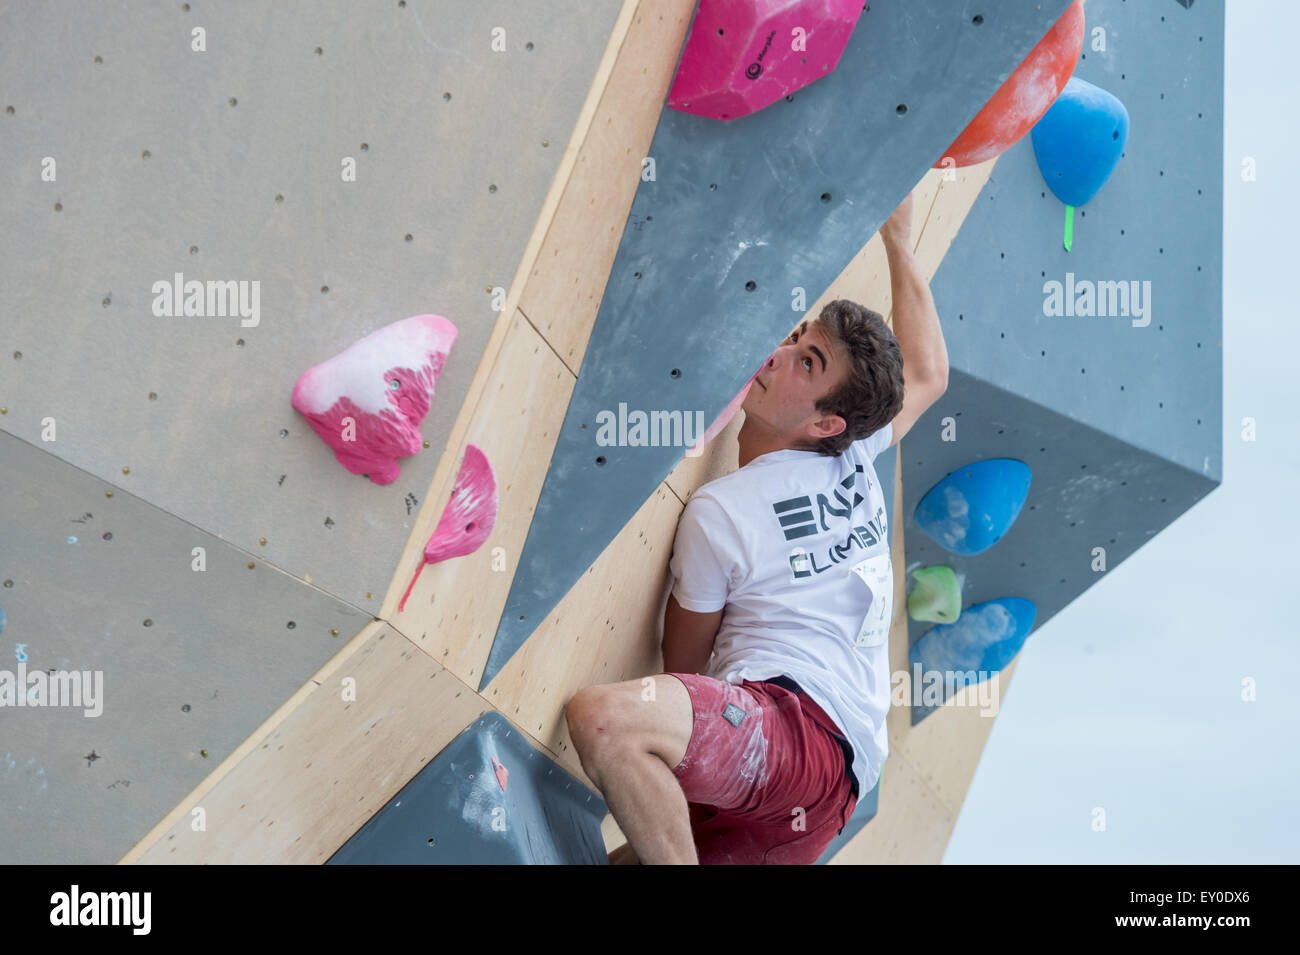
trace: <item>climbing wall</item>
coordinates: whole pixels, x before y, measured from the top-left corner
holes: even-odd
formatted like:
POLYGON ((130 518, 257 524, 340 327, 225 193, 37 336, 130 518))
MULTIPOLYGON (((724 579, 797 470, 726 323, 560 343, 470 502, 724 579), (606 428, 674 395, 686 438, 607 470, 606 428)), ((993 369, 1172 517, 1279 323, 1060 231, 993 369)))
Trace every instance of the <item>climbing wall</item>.
MULTIPOLYGON (((430 492, 389 593, 392 626, 374 623, 182 801, 124 859, 145 862, 326 862, 487 709, 496 707, 537 751, 585 782, 563 722, 563 704, 581 686, 658 670, 658 627, 668 582, 667 561, 677 518, 695 486, 735 468, 736 419, 699 458, 684 458, 481 698, 470 687, 484 661, 531 514, 555 432, 573 376, 558 358, 591 327, 633 196, 639 165, 657 122, 693 5, 689 0, 676 0, 661 20, 628 3, 611 34, 555 189, 540 214, 520 272, 528 278, 510 293, 519 306, 499 325, 466 404, 463 442, 482 446, 493 461, 501 491, 501 512, 489 541, 475 554, 428 567, 404 612, 394 610, 441 511, 430 492), (223 823, 206 833, 194 832, 190 818, 199 807, 223 823), (339 699, 349 680, 359 689, 353 702, 339 699)), ((962 170, 950 184, 933 172, 917 185, 917 255, 928 275, 934 271, 989 170, 962 170)), ((889 279, 879 238, 870 240, 821 298, 854 297, 889 309, 889 279)), ((438 470, 446 494, 460 460, 460 453, 448 453, 438 470)), ((611 848, 623 840, 608 816, 605 836, 611 848)))
MULTIPOLYGON (((585 529, 593 556, 572 567, 564 554, 553 555, 555 566, 562 564, 573 585, 563 584, 557 597, 537 594, 537 606, 547 608, 518 651, 509 657, 480 694, 474 688, 480 685, 517 567, 522 578, 525 539, 531 535, 535 515, 562 429, 570 426, 581 371, 585 376, 593 364, 585 360, 595 346, 597 313, 607 326, 614 307, 605 302, 607 286, 625 309, 639 314, 641 288, 628 283, 646 281, 647 269, 633 267, 632 250, 658 263, 637 236, 660 223, 664 213, 639 205, 652 197, 643 181, 643 157, 658 156, 658 183, 718 185, 726 193, 724 172, 749 187, 774 189, 772 200, 790 203, 790 223, 812 231, 815 221, 801 218, 796 201, 804 184, 791 176, 810 174, 801 166, 806 154, 814 173, 827 157, 788 144, 784 153, 769 155, 776 167, 762 174, 693 139, 700 165, 688 154, 666 170, 660 155, 658 135, 680 123, 697 119, 663 111, 666 93, 692 16, 694 0, 627 1, 617 10, 607 7, 548 12, 528 22, 532 50, 514 28, 530 13, 491 5, 471 23, 447 5, 413 3, 353 12, 346 23, 335 24, 335 40, 309 42, 310 62, 320 64, 338 48, 371 55, 371 76, 388 77, 395 51, 412 70, 443 70, 475 81, 449 88, 451 100, 422 98, 430 83, 436 91, 440 80, 427 78, 415 100, 388 112, 390 136, 427 138, 425 157, 435 157, 403 179, 416 178, 403 208, 430 202, 423 220, 441 239, 437 254, 421 259, 419 275, 397 276, 385 292, 370 276, 393 268, 391 258, 378 252, 368 258, 366 275, 377 297, 442 274, 448 297, 487 286, 509 286, 501 312, 491 312, 484 294, 479 355, 463 359, 474 371, 454 385, 458 359, 474 331, 460 312, 420 299, 366 324, 356 321, 344 333, 332 324, 338 318, 323 304, 349 285, 334 275, 300 282, 316 309, 309 314, 334 339, 319 347, 303 349, 286 363, 275 400, 286 404, 292 381, 302 371, 385 322, 434 309, 456 321, 461 334, 441 378, 425 435, 432 450, 403 463, 403 476, 386 490, 343 472, 329 452, 292 413, 272 421, 269 444, 277 450, 296 448, 305 464, 299 472, 277 467, 271 473, 273 487, 284 488, 295 473, 313 482, 343 480, 349 516, 355 509, 367 515, 349 546, 356 546, 355 568, 375 556, 365 546, 396 529, 403 540, 375 585, 353 583, 358 571, 347 565, 337 594, 317 576, 330 568, 334 554, 312 537, 301 547, 298 540, 283 545, 311 560, 298 568, 269 558, 276 537, 258 526, 241 538, 137 494, 124 482, 140 473, 140 460, 112 464, 103 474, 41 443, 29 394, 21 404, 13 396, 31 387, 32 354, 45 362, 36 378, 52 373, 48 351, 57 345, 77 361, 75 336, 53 340, 39 332, 53 320, 47 308, 43 324, 5 308, 3 315, 16 315, 25 326, 4 318, 0 343, 0 459, 19 476, 3 483, 4 495, 26 498, 11 522, 0 519, 0 607, 5 651, 24 643, 22 652, 39 665, 71 666, 103 660, 121 626, 167 635, 166 654, 140 652, 127 661, 142 672, 132 678, 110 669, 104 682, 111 688, 114 679, 137 696, 139 718, 130 727, 139 734, 141 721, 166 713, 147 738, 172 762, 149 767, 133 737, 115 726, 103 750, 79 726, 95 720, 61 712, 58 733, 18 735, 23 751, 7 752, 0 774, 6 804, 28 805, 29 794, 44 782, 60 791, 36 793, 61 815, 39 811, 24 826, 0 827, 0 858, 30 858, 69 812, 78 834, 62 861, 111 861, 124 843, 138 839, 123 860, 144 862, 324 862, 367 827, 373 833, 385 816, 375 814, 402 801, 400 794, 417 780, 432 778, 456 740, 470 738, 494 708, 510 725, 493 724, 506 732, 516 731, 523 760, 551 760, 539 765, 584 781, 563 721, 563 703, 582 685, 631 678, 659 669, 658 628, 669 580, 665 571, 676 522, 695 487, 734 468, 736 420, 698 458, 681 458, 681 448, 655 451, 673 456, 644 493, 621 481, 619 494, 638 495, 629 517, 585 529), (488 227, 472 216, 491 211, 462 186, 480 175, 498 154, 503 135, 511 143, 517 128, 499 128, 499 112, 532 103, 530 116, 539 123, 560 118, 562 130, 538 154, 564 149, 552 167, 554 181, 543 175, 532 195, 520 200, 518 243, 512 255, 489 241, 505 242, 513 233, 499 220, 488 227), (413 592, 410 607, 399 613, 396 607, 453 485, 466 442, 481 446, 492 460, 501 490, 501 513, 492 536, 476 554, 428 567, 413 592), (563 52, 555 52, 549 83, 486 89, 496 79, 488 64, 515 63, 525 55, 545 59, 556 47, 537 38, 565 34, 563 52), (481 89, 485 98, 466 125, 456 127, 457 136, 442 138, 421 127, 425 106, 446 110, 481 89), (88 782, 113 758, 135 758, 144 788, 104 779, 102 793, 88 782), (220 574, 221 597, 193 588, 192 546, 205 546, 208 572, 220 574), (455 284, 480 266, 484 256, 500 258, 504 277, 455 284), (412 513, 406 519, 383 524, 383 514, 366 509, 373 494, 412 513), (148 562, 175 549, 187 555, 177 566, 133 575, 122 568, 157 566, 148 562), (250 701, 237 712, 223 709, 227 683, 244 682, 250 701), (100 797, 120 800, 113 818, 130 820, 119 832, 106 833, 104 810, 112 805, 100 797), (18 635, 33 627, 61 635, 44 647, 18 635), (155 611, 159 595, 188 623, 180 627, 155 611), (493 26, 505 25, 508 49, 493 53, 490 32, 493 26), (129 528, 126 543, 134 547, 142 537, 148 553, 118 551, 120 528, 129 528), (375 25, 381 17, 410 15, 390 35, 375 25), (285 587, 262 603, 247 596, 250 587, 285 587), (25 357, 9 360, 11 328, 22 328, 27 338, 11 347, 25 357), (458 168, 457 189, 427 168, 458 168), (430 183, 447 186, 441 203, 427 199, 430 183), (461 255, 461 244, 478 242, 478 259, 461 255), (114 602, 122 605, 121 622, 100 609, 114 602), (196 810, 211 820, 206 830, 195 829, 196 810), (89 505, 97 501, 124 506, 119 511, 89 505), (210 701, 196 702, 209 688, 219 691, 210 701), (441 443, 432 426, 443 413, 441 443), (593 12, 607 16, 603 25, 590 23, 593 12), (570 103, 567 118, 553 104, 570 103), (91 483, 79 484, 68 477, 78 473, 91 483), (46 477, 36 459, 54 471, 46 477), (88 542, 102 549, 87 556, 88 542), (440 271, 447 258, 459 264, 440 271), (66 584, 58 584, 59 572, 68 575, 66 584), (472 153, 480 160, 472 163, 462 153, 472 153), (144 512, 160 519, 148 525, 144 512), (384 619, 364 623, 374 612, 384 619), (334 647, 361 632, 335 653, 334 647), (84 561, 68 570, 68 559, 84 561), (135 524, 149 528, 147 533, 136 532, 135 524)), ((857 209, 836 204, 845 178, 818 187, 815 204, 823 208, 823 192, 831 196, 827 216, 801 248, 815 251, 808 270, 824 276, 821 290, 806 279, 808 310, 815 312, 821 301, 850 296, 889 314, 888 275, 875 228, 914 183, 917 191, 916 245, 923 271, 930 276, 953 256, 968 257, 960 268, 934 286, 954 368, 948 398, 957 397, 957 422, 994 410, 970 435, 959 431, 973 447, 998 438, 1006 417, 1023 411, 1026 447, 1039 435, 1065 427, 1061 410, 1022 395, 1019 404, 998 405, 986 396, 1003 390, 991 383, 993 367, 1008 381, 1022 371, 997 344, 1017 329, 986 327, 973 347, 984 369, 983 379, 962 362, 955 342, 970 327, 964 305, 975 298, 966 288, 974 258, 985 264, 995 243, 989 230, 970 239, 969 224, 954 249, 948 251, 965 218, 973 221, 987 217, 983 205, 998 206, 1006 182, 1024 183, 1025 169, 1011 175, 1000 160, 995 178, 989 179, 991 165, 959 171, 954 181, 943 181, 938 173, 926 173, 932 159, 903 159, 892 197, 876 194, 879 210, 859 217, 857 209), (835 264, 817 238, 826 231, 842 239, 835 264)), ((897 706, 889 716, 891 757, 874 792, 865 795, 854 820, 822 859, 836 862, 939 861, 991 724, 975 708, 946 706, 922 723, 911 726, 912 709, 897 706)), ((790 298, 775 297, 778 307, 757 308, 782 265, 764 265, 751 292, 707 290, 707 279, 715 280, 731 265, 752 265, 767 247, 751 246, 733 260, 719 221, 718 245, 703 244, 708 261, 680 262, 708 307, 688 309, 698 324, 703 313, 731 329, 732 336, 707 336, 709 349, 728 348, 732 353, 706 401, 720 408, 803 313, 784 313, 790 298), (722 303, 734 307, 737 315, 715 315, 722 303)), ((963 461, 942 459, 934 450, 914 455, 922 430, 934 431, 938 407, 908 437, 897 469, 892 453, 877 460, 881 476, 903 495, 891 511, 896 593, 890 669, 906 670, 908 619, 903 568, 905 543, 910 564, 924 536, 908 522, 920 493, 963 461), (934 470, 909 477, 910 460, 935 461, 934 470)), ((239 389, 222 377, 232 369, 220 364, 219 351, 204 350, 199 363, 208 391, 226 389, 220 396, 241 414, 212 440, 227 455, 245 463, 258 463, 252 434, 262 418, 240 402, 241 388, 257 391, 263 384, 256 375, 241 377, 239 389)), ((1140 446, 1094 420, 1078 427, 1076 440, 1097 446, 1097 457, 1079 463, 1128 468, 1144 482, 1153 459, 1155 467, 1168 467, 1167 450, 1140 446)), ((25 90, 29 102, 76 71, 65 69, 58 77, 40 75, 51 59, 14 54, 8 46, 0 46, 0 90, 25 90)), ((285 16, 252 6, 232 6, 257 37, 292 34, 297 24, 320 14, 294 19, 304 9, 291 7, 285 16)), ((318 233, 349 205, 320 205, 314 229, 282 230, 272 218, 254 239, 264 238, 272 254, 290 247, 272 241, 318 233)), ((383 137, 371 133, 329 157, 329 181, 338 176, 340 160, 351 153, 364 173, 367 159, 378 160, 383 137)), ((861 27, 877 15, 894 27, 911 29, 917 22, 903 3, 874 3, 863 13, 861 27)), ((1221 69, 1222 15, 1213 6, 1202 42, 1212 44, 1205 69, 1221 69)), ((29 306, 37 299, 15 270, 0 269, 0 305, 11 305, 21 288, 29 306)), ((1115 19, 1113 5, 1089 2, 1089 28, 1099 10, 1111 30, 1112 52, 1116 36, 1134 36, 1130 20, 1115 19)), ((979 4, 950 4, 980 31, 996 28, 1001 14, 993 15, 979 4)), ((890 121, 933 118, 918 115, 917 102, 901 92, 888 104, 890 121), (909 105, 907 113, 897 112, 897 105, 909 105)), ((989 554, 999 554, 999 573, 1024 559, 1022 551, 1011 551, 1018 525, 989 554)), ((25 181, 13 186, 17 162, 5 162, 6 195, 16 195, 25 209, 34 187, 25 181)), ((1076 255, 1087 241, 1096 214, 1094 204, 1079 210, 1075 236, 1076 255)), ((519 157, 531 155, 532 140, 522 137, 508 164, 512 182, 532 167, 519 157)), ((157 420, 166 425, 170 448, 189 440, 185 414, 157 420)), ((19 120, 36 123, 37 112, 23 113, 23 98, 10 93, 15 112, 0 114, 8 134, 19 120)), ((178 486, 168 492, 207 504, 207 497, 225 493, 219 481, 201 485, 204 493, 178 486)), ((1046 216, 1050 225, 1043 225, 1044 243, 1060 243, 1061 210, 1058 202, 1046 216)), ((673 385, 700 387, 700 368, 677 364, 673 385)), ((133 13, 128 34, 168 37, 172 28, 135 22, 133 13)), ((199 145, 193 146, 189 164, 203 173, 198 181, 223 175, 221 169, 204 167, 199 145)), ((988 286, 978 300, 997 303, 1010 282, 979 279, 988 286)), ((117 368, 125 363, 112 347, 95 353, 94 376, 101 364, 117 368)), ((813 96, 826 80, 793 94, 793 102, 777 102, 770 110, 786 110, 813 96)), ((54 271, 42 261, 26 261, 26 251, 13 245, 4 261, 54 271)), ((329 104, 360 101, 343 79, 328 80, 339 94, 329 104)), ((253 334, 267 329, 268 311, 259 325, 246 330, 241 354, 262 356, 271 352, 249 350, 253 334)), ((267 82, 265 59, 240 72, 241 81, 267 82)), ((167 391, 145 385, 146 407, 164 410, 167 391)), ((84 72, 116 62, 102 51, 88 51, 84 72)), ((92 36, 113 35, 109 27, 122 30, 122 14, 107 15, 92 36)), ((338 110, 318 117, 320 135, 335 136, 338 110)), ((249 104, 248 93, 230 105, 224 89, 219 99, 228 117, 249 104)), ((1012 219, 998 227, 997 236, 1040 225, 1012 219)), ((297 115, 280 119, 309 136, 316 127, 297 115)), ((163 348, 169 340, 152 332, 135 349, 163 348)), ((663 243, 658 254, 685 255, 680 237, 663 243)), ((401 250, 420 243, 421 233, 403 226, 401 250)), ((949 118, 958 130, 984 100, 972 94, 966 117, 949 118)), ((34 222, 47 224, 70 210, 41 209, 34 222)), ((1039 473, 1021 521, 1036 515, 1039 473)), ((95 435, 110 433, 115 417, 103 409, 95 435)), ((203 256, 203 242, 185 240, 184 258, 203 256)), ((622 843, 616 826, 606 817, 607 848, 622 843)), ((381 102, 381 94, 401 96, 393 86, 361 88, 381 102)), ((1000 697, 1014 668, 1013 663, 994 679, 1000 697)), ((303 151, 299 145, 278 155, 312 157, 320 144, 303 151)), ((15 12, 0 13, 0 28, 21 25, 15 12)), ((369 228, 374 211, 355 211, 358 228, 369 228)), ((98 453, 100 439, 84 439, 81 454, 98 453)), ((284 196, 276 207, 286 209, 292 195, 279 183, 274 194, 284 196)), ((233 511, 262 504, 225 498, 233 511)), ((80 254, 87 262, 100 262, 81 238, 80 254)), ((302 522, 292 507, 282 515, 296 529, 302 522)), ((1177 493, 1196 494, 1197 486, 1172 482, 1177 493)), ((491 822, 491 813, 470 814, 469 824, 491 822)), ((13 44, 15 29, 0 30, 0 44, 13 44)), ((669 204, 679 217, 686 206, 680 194, 669 204)), ((763 119, 763 113, 727 127, 740 129, 763 119)), ((572 799, 585 807, 596 797, 581 791, 572 799)), ((898 36, 867 40, 894 49, 898 36)), ((107 307, 95 296, 94 309, 112 309, 121 294, 112 296, 107 307)), ((547 805, 539 796, 535 804, 522 805, 524 819, 537 805, 547 805)), ((58 418, 58 441, 66 439, 65 418, 58 418)), ((728 206, 739 228, 750 220, 728 206)), ((990 92, 1000 77, 972 78, 971 84, 987 80, 990 92)), ((1133 23, 1150 30, 1160 15, 1133 23)), ((1169 20, 1189 12, 1171 3, 1169 20)), ((185 44, 197 20, 183 21, 185 44)), ((176 455, 175 468, 192 467, 186 456, 176 455)), ((296 175, 303 184, 315 181, 306 168, 296 175)), ((889 142, 916 145, 904 132, 889 142)), ((363 253, 345 244, 344 261, 363 253)), ((154 234, 144 230, 133 238, 138 246, 154 234)), ((331 533, 339 528, 339 517, 321 525, 331 533)), ((1097 62, 1096 54, 1087 46, 1083 64, 1097 62)), ((667 290, 655 293, 660 307, 667 307, 667 290)), ((979 592, 1008 594, 1009 584, 979 592)), ((1009 52, 1004 75, 1019 61, 1009 52)), ((47 33, 48 52, 62 49, 47 33)), ((508 180, 494 177, 498 197, 508 180)), ((602 333, 607 341, 620 342, 616 331, 602 333)), ((672 315, 656 314, 658 330, 672 315)), ((1129 101, 1138 141, 1138 113, 1129 101)), ((560 575, 542 575, 548 589, 560 575)), ((1062 486, 1069 485, 1064 464, 1059 470, 1062 486)), ((1034 11, 1050 24, 1053 11, 1034 11)), ((87 322, 73 332, 96 332, 87 322)), ((504 805, 509 787, 497 785, 504 805)), ((388 182, 387 190, 399 190, 402 182, 388 182)), ((417 847, 428 856, 429 838, 417 847)), ((244 520, 244 512, 230 514, 229 520, 244 520)), ((276 54, 287 63, 292 50, 276 54)), ((272 515, 287 506, 273 502, 272 515)), ((12 149, 13 137, 6 137, 4 149, 12 149)), ((636 395, 621 399, 635 407, 636 395)), ((94 85, 89 78, 77 96, 94 85)), ((480 774, 482 759, 469 772, 480 774)), ((540 846, 526 833, 524 843, 540 846)), ((16 715, 0 711, 0 721, 16 715)), ((269 362, 256 366, 273 373, 269 362)), ((173 121, 185 123, 183 110, 173 121)), ((1107 86, 1106 77, 1091 77, 1107 86)))
MULTIPOLYGON (((1035 604, 1035 631, 1222 481, 1222 295, 1223 3, 1125 3, 1120 0, 1088 0, 1088 39, 1074 75, 1116 95, 1131 116, 1130 137, 1115 172, 1093 200, 1075 212, 1072 250, 1062 247, 1064 207, 1045 184, 1029 137, 1003 155, 932 284, 952 365, 949 390, 910 431, 902 453, 908 567, 950 565, 962 581, 964 608, 1008 596, 1035 604), (1004 457, 1028 464, 1033 477, 1020 515, 998 542, 980 554, 958 557, 917 527, 915 505, 934 484, 974 461, 1004 457), (1057 282, 1077 314, 1051 315, 1051 282, 1057 282), (1079 313, 1085 288, 1097 293, 1091 315, 1079 313), (1127 303, 1102 283, 1127 284, 1127 303)), ((975 521, 976 505, 955 496, 950 528, 975 521)), ((936 624, 912 620, 909 641, 915 643, 936 624)), ((925 718, 933 707, 914 706, 913 719, 925 718)))
POLYGON ((419 0, 329 4, 238 0, 217 5, 51 4, 0 8, 0 198, 7 224, 0 242, 0 575, 4 628, 0 670, 29 665, 103 670, 103 715, 93 719, 56 709, 0 710, 0 801, 12 809, 0 825, 0 860, 112 863, 226 759, 377 614, 514 277, 621 6, 616 0, 591 0, 541 7, 494 0, 472 4, 419 0), (399 480, 385 488, 345 471, 288 402, 296 377, 363 336, 400 318, 433 312, 447 316, 460 331, 423 427, 426 451, 403 461, 399 480), (226 315, 160 308, 156 283, 171 284, 236 282, 247 309, 226 315), (204 570, 193 569, 195 546, 206 552, 204 570))

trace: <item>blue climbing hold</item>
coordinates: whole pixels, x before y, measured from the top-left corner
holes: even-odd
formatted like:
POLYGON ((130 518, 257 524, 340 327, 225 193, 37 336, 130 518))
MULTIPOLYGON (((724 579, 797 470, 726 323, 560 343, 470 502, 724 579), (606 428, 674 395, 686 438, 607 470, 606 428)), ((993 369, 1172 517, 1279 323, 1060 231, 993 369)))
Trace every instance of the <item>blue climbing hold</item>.
MULTIPOLYGON (((925 634, 911 647, 909 655, 915 680, 915 666, 920 665, 922 685, 919 689, 920 704, 913 702, 913 723, 917 722, 965 686, 984 681, 1004 668, 1016 655, 1032 630, 1036 615, 1036 604, 1023 598, 1007 597, 993 600, 968 608, 955 623, 936 626, 925 634)), ((915 686, 912 693, 919 694, 915 686)))
POLYGON ((965 556, 975 555, 994 545, 1016 520, 1024 504, 1032 478, 1030 467, 1019 460, 1001 458, 975 462, 949 474, 928 491, 916 507, 914 518, 919 528, 941 546, 953 553, 965 556))
POLYGON ((989 675, 999 672, 1014 658, 1032 629, 1036 614, 1036 604, 1024 598, 1006 597, 984 602, 967 609, 956 623, 938 625, 921 637, 911 648, 910 656, 913 663, 921 663, 924 671, 962 672, 973 670, 989 675))
POLYGON ((7 620, 5 611, 4 611, 3 607, 0 607, 0 634, 2 634, 7 620))
POLYGON ((1123 104, 1112 93, 1073 76, 1053 104, 1031 130, 1031 136, 1036 158, 1046 183, 1062 202, 1071 207, 1083 206, 1097 194, 1113 172, 1126 146, 1129 130, 1129 116, 1123 104))

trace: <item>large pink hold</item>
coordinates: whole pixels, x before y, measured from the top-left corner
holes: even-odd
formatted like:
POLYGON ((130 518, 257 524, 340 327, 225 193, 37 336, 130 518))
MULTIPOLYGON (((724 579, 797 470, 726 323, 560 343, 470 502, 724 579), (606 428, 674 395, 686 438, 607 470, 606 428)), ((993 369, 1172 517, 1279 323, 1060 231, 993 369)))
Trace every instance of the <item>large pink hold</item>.
POLYGON ((400 474, 399 458, 416 454, 424 442, 418 427, 431 406, 436 381, 458 332, 450 320, 438 315, 419 315, 397 321, 361 339, 336 356, 306 371, 293 389, 291 404, 305 417, 319 436, 333 449, 339 462, 351 473, 367 475, 375 484, 390 485, 400 474))
POLYGON ((399 605, 399 612, 404 610, 406 601, 425 565, 472 553, 485 542, 493 530, 498 511, 498 496, 496 479, 488 458, 480 448, 469 443, 449 501, 432 536, 426 546, 424 556, 399 605))
POLYGON ((666 104, 673 109, 713 119, 728 120, 749 115, 834 71, 863 9, 863 0, 701 0, 666 104))

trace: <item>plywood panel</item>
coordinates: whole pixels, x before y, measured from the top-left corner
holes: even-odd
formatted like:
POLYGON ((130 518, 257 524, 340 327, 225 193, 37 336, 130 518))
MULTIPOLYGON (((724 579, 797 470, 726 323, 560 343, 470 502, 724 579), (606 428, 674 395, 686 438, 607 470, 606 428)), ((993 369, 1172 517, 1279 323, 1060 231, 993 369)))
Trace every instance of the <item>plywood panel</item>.
MULTIPOLYGON (((469 428, 467 441, 481 448, 492 463, 498 484, 499 508, 496 526, 486 542, 473 554, 425 567, 403 611, 394 610, 390 621, 416 644, 469 685, 477 686, 545 475, 545 467, 574 382, 572 374, 517 310, 469 428)), ((423 558, 424 540, 418 540, 419 549, 410 548, 394 581, 394 591, 403 591, 423 558)), ((429 506, 422 511, 420 525, 433 529, 442 509, 429 506)))
MULTIPOLYGON (((901 750, 920 776, 955 818, 959 813, 1009 684, 1015 665, 1015 660, 999 674, 993 677, 987 690, 997 702, 985 709, 975 688, 967 688, 916 726, 900 718, 897 729, 901 750)), ((896 725, 891 721, 891 739, 896 725)), ((905 717, 907 711, 900 710, 898 716, 905 717)))
POLYGON ((884 769, 877 816, 870 821, 861 832, 834 856, 829 864, 938 864, 941 860, 955 823, 955 818, 902 754, 891 754, 884 769))
POLYGON ((744 413, 738 412, 721 432, 696 457, 684 456, 665 479, 664 485, 671 489, 684 504, 698 488, 737 469, 738 465, 738 433, 744 421, 744 413))
POLYGON ((580 689, 591 684, 618 682, 662 671, 662 616, 671 580, 666 569, 683 504, 667 487, 660 485, 622 534, 618 535, 531 638, 487 686, 483 697, 558 753, 568 770, 584 778, 563 718, 563 705, 580 689))
POLYGON ((599 119, 591 124, 546 236, 544 247, 530 271, 519 305, 567 366, 577 376, 625 227, 642 173, 642 165, 661 115, 696 0, 658 0, 639 4, 622 40, 597 107, 599 119))
POLYGON ((147 863, 322 863, 448 743, 490 707, 470 689, 387 626, 377 624, 358 649, 309 691, 299 706, 251 748, 247 755, 211 786, 190 795, 178 805, 171 822, 123 860, 147 863), (194 809, 202 809, 206 830, 196 831, 194 809), (345 698, 346 682, 354 681, 355 699, 345 698))

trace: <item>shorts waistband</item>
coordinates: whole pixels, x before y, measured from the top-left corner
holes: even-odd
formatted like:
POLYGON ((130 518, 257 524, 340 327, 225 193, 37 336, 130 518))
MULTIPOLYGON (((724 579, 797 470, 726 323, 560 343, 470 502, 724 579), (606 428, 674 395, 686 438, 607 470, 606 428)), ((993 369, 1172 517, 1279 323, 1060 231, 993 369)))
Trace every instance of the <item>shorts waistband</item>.
MULTIPOLYGON (((850 768, 855 754, 851 743, 832 724, 825 727, 839 745, 844 757, 845 774, 851 784, 851 791, 855 799, 858 799, 858 781, 850 768)), ((774 684, 802 697, 808 695, 796 681, 783 674, 779 676, 763 680, 758 682, 774 684)))

